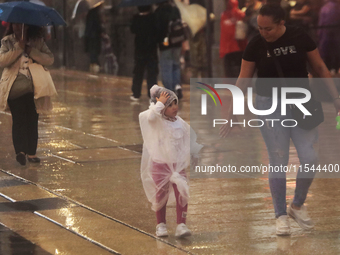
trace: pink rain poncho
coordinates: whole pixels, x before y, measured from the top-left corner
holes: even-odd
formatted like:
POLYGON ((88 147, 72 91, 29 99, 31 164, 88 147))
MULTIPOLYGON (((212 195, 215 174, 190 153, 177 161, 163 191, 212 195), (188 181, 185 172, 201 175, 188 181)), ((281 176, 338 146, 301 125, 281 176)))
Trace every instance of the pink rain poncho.
POLYGON ((145 192, 148 199, 152 204, 152 209, 157 212, 167 203, 168 199, 170 204, 174 200, 172 184, 176 184, 179 192, 179 196, 178 203, 183 207, 188 203, 189 195, 189 186, 185 174, 185 170, 190 164, 190 139, 191 141, 192 156, 198 157, 198 152, 203 146, 196 143, 196 134, 184 120, 178 116, 173 119, 169 118, 164 115, 165 109, 170 105, 173 100, 178 100, 174 92, 164 88, 154 85, 151 89, 151 104, 148 110, 140 113, 139 119, 142 135, 144 140, 141 167, 141 176, 145 192), (156 97, 159 97, 162 91, 166 91, 170 96, 165 104, 161 102, 157 102, 156 97))

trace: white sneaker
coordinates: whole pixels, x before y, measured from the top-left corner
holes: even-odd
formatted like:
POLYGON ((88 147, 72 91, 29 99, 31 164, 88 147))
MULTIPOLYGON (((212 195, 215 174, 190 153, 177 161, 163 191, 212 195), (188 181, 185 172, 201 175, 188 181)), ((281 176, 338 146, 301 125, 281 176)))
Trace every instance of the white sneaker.
POLYGON ((183 98, 182 88, 181 85, 177 84, 175 87, 175 91, 177 96, 179 100, 183 98))
POLYGON ((130 99, 133 101, 139 101, 140 99, 139 98, 135 98, 132 94, 130 97, 130 99))
POLYGON ((282 215, 276 219, 276 235, 281 236, 290 235, 290 228, 289 217, 286 215, 282 215))
POLYGON ((288 209, 288 215, 295 220, 302 229, 307 230, 311 230, 314 226, 314 225, 311 219, 308 214, 307 209, 303 204, 300 209, 301 210, 294 209, 293 210, 292 205, 291 203, 288 209))
POLYGON ((191 236, 192 233, 191 232, 184 223, 182 223, 177 226, 175 236, 179 238, 184 237, 191 236))
POLYGON ((159 223, 156 227, 156 236, 159 237, 164 237, 168 236, 168 233, 167 228, 165 223, 159 223))

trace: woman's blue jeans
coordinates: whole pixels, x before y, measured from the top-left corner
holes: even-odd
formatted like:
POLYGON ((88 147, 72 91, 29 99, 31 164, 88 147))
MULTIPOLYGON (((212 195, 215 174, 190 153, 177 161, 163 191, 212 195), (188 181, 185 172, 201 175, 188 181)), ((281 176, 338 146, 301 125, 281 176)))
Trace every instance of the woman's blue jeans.
MULTIPOLYGON (((302 167, 306 164, 312 165, 318 163, 318 157, 314 147, 318 140, 318 132, 317 128, 310 130, 305 130, 298 127, 283 127, 280 122, 285 119, 292 119, 292 115, 290 107, 287 104, 287 111, 285 116, 281 116, 281 100, 278 100, 278 105, 275 112, 266 116, 258 116, 258 118, 264 121, 264 125, 260 129, 268 151, 270 164, 272 166, 288 166, 289 156, 290 139, 292 140, 297 151, 299 160, 302 167), (276 119, 281 121, 275 121, 273 126, 271 121, 265 121, 265 119, 276 119)), ((269 172, 269 183, 275 211, 276 218, 282 215, 287 215, 286 208, 286 173, 282 171, 283 172, 269 172)), ((297 171, 295 194, 293 200, 293 204, 297 206, 303 205, 307 196, 308 190, 312 182, 315 175, 315 171, 304 172, 306 171, 297 171)), ((272 104, 272 98, 257 95, 256 100, 256 108, 259 110, 266 110, 271 108, 272 104)), ((292 121, 288 124, 291 125, 292 121)))
POLYGON ((162 82, 165 88, 174 91, 176 86, 181 84, 181 67, 180 65, 181 47, 173 47, 168 49, 160 51, 160 59, 159 57, 160 65, 160 69, 162 78, 162 82))

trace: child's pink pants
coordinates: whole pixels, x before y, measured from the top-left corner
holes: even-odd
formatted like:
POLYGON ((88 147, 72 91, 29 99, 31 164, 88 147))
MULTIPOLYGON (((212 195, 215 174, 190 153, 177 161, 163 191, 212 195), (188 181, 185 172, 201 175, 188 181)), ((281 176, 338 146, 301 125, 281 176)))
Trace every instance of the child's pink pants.
MULTIPOLYGON (((167 173, 171 172, 167 164, 164 164, 153 162, 153 166, 152 177, 155 182, 157 186, 164 180, 164 175, 167 173)), ((187 206, 186 204, 183 208, 180 204, 179 201, 179 192, 177 188, 177 185, 172 183, 175 195, 176 201, 177 224, 184 223, 186 223, 187 206)), ((159 210, 156 213, 157 220, 157 224, 162 223, 166 223, 166 202, 163 207, 159 210)), ((156 197, 156 201, 159 202, 165 196, 166 196, 169 191, 170 186, 170 182, 165 185, 164 185, 162 189, 157 192, 156 197)), ((179 172, 179 174, 186 178, 186 174, 184 168, 183 170, 179 172)))

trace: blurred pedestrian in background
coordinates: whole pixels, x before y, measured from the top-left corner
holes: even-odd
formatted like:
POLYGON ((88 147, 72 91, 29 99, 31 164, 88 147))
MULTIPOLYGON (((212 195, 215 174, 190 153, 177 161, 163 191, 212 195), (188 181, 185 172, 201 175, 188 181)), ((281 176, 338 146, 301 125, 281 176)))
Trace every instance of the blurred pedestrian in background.
POLYGON ((311 24, 312 20, 311 2, 308 0, 297 0, 295 5, 290 11, 289 20, 288 24, 301 27, 307 32, 309 32, 309 25, 311 24))
POLYGON ((86 18, 87 14, 90 9, 90 7, 89 3, 85 0, 78 0, 73 10, 71 20, 72 18, 73 27, 77 34, 77 36, 79 39, 83 37, 85 33, 86 23, 86 18))
POLYGON ((132 95, 130 96, 131 100, 136 101, 140 99, 143 80, 145 71, 147 72, 147 92, 150 99, 150 90, 153 85, 157 84, 158 68, 157 38, 157 34, 156 21, 151 4, 146 6, 138 6, 139 14, 134 15, 131 26, 131 32, 135 34, 134 49, 134 65, 132 87, 132 95))
MULTIPOLYGON (((207 66, 208 66, 207 59, 206 30, 205 26, 198 31, 194 34, 192 36, 189 41, 190 45, 190 63, 192 74, 192 78, 206 78, 208 77, 208 73, 207 66)), ((190 5, 194 5, 193 4, 202 6, 202 7, 206 8, 205 0, 190 0, 190 5)))
POLYGON ((246 22, 248 26, 247 37, 248 42, 255 36, 259 33, 258 31, 257 18, 259 11, 262 6, 262 2, 257 0, 247 0, 246 4, 246 8, 244 21, 246 22))
POLYGON ((186 40, 185 35, 184 27, 182 26, 181 17, 180 13, 178 9, 174 4, 172 0, 169 0, 159 4, 155 12, 158 37, 159 48, 160 52, 160 66, 162 78, 163 85, 168 89, 175 92, 180 100, 183 97, 181 83, 181 65, 180 60, 182 48, 182 42, 186 40))
POLYGON ((331 73, 335 74, 340 71, 340 0, 328 0, 325 4, 320 11, 318 26, 319 26, 318 31, 319 46, 320 54, 331 73))
POLYGON ((103 5, 104 1, 101 1, 93 6, 89 11, 86 17, 85 40, 85 52, 89 53, 90 61, 90 72, 95 73, 100 73, 100 65, 99 58, 101 51, 102 37, 104 33, 103 26, 103 22, 102 15, 104 10, 103 5))
POLYGON ((237 77, 240 71, 241 64, 243 51, 246 47, 247 43, 246 35, 246 31, 244 31, 244 38, 238 41, 235 36, 236 30, 236 23, 244 18, 245 13, 241 11, 238 7, 238 0, 226 0, 226 10, 222 13, 220 23, 221 30, 220 37, 220 48, 219 52, 220 54, 220 58, 224 58, 224 68, 226 77, 237 77))
POLYGON ((104 56, 104 72, 107 74, 117 75, 119 67, 118 64, 117 59, 113 52, 113 50, 111 44, 111 40, 108 34, 106 33, 105 32, 102 36, 102 52, 104 56))

